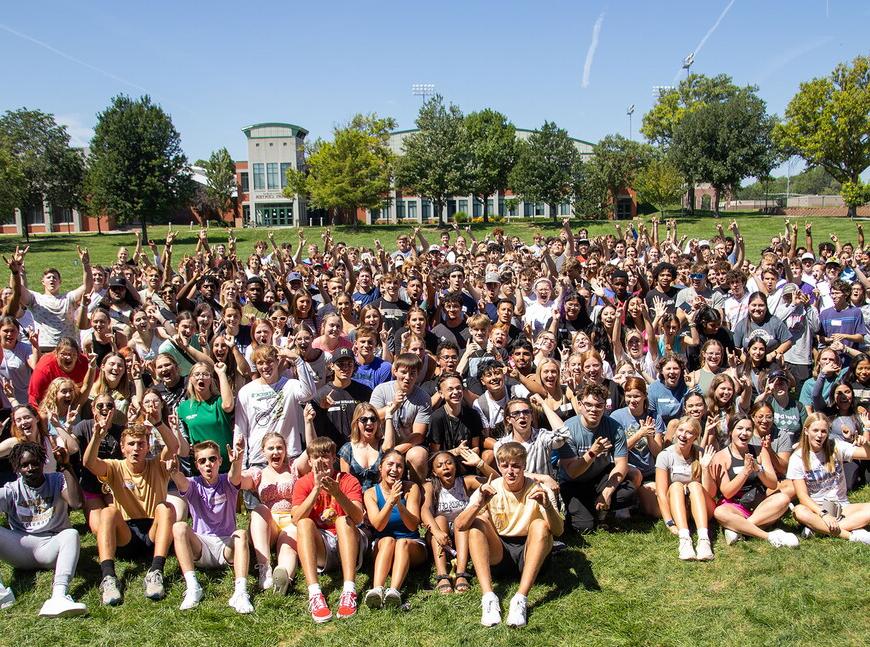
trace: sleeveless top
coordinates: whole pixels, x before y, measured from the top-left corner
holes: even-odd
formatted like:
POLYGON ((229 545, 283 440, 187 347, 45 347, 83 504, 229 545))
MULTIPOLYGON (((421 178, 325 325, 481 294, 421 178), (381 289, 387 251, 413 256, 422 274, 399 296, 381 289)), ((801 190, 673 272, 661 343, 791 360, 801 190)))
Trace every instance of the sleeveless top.
MULTIPOLYGON (((390 513, 386 526, 381 530, 374 530, 374 534, 376 538, 387 537, 391 537, 397 539, 407 538, 420 539, 419 532, 408 530, 401 517, 398 506, 393 506, 390 513)), ((386 502, 380 484, 376 484, 374 487, 379 508, 383 508, 386 502)), ((400 500, 403 505, 406 505, 406 500, 403 496, 400 500)))
MULTIPOLYGON (((113 347, 111 342, 107 343, 99 341, 95 336, 91 336, 92 351, 97 357, 97 366, 101 366, 104 359, 107 355, 113 352, 113 347)), ((111 335, 115 335, 113 331, 111 335)))
POLYGON ((358 463, 354 456, 352 443, 348 442, 342 446, 338 452, 338 456, 346 462, 350 469, 350 473, 360 481, 363 491, 372 487, 379 479, 379 471, 380 463, 384 453, 379 449, 377 459, 367 469, 358 463))
POLYGON ((435 508, 435 516, 445 516, 446 520, 452 523, 459 514, 467 505, 469 497, 466 492, 463 479, 457 475, 453 486, 449 489, 441 486, 435 508))
POLYGON ((148 361, 154 359, 159 352, 159 348, 163 341, 157 334, 153 334, 150 346, 147 346, 141 342, 135 342, 134 349, 139 357, 142 361, 148 361))
POLYGON ((253 467, 243 471, 243 475, 251 477, 256 492, 260 501, 274 513, 289 514, 292 508, 292 491, 299 474, 293 461, 290 466, 291 481, 284 480, 274 483, 263 484, 262 479, 262 469, 253 467))
MULTIPOLYGON (((748 509, 753 509, 766 497, 766 488, 763 483, 759 480, 757 473, 753 473, 745 482, 739 491, 732 497, 729 500, 740 504, 748 509)), ((728 470, 728 475, 730 480, 736 478, 743 470, 745 463, 745 459, 735 457, 729 446, 728 448, 730 463, 728 470)), ((754 448, 750 447, 746 452, 752 454, 756 459, 754 448)))

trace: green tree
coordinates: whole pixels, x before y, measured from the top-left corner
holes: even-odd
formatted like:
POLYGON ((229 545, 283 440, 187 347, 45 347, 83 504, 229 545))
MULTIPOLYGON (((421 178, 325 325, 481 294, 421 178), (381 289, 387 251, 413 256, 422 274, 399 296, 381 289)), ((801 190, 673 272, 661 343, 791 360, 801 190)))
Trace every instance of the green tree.
POLYGON ((147 224, 158 220, 165 222, 173 209, 181 205, 192 196, 193 186, 187 161, 181 147, 180 137, 169 116, 146 95, 135 100, 125 95, 118 95, 104 112, 99 113, 89 159, 86 185, 92 211, 109 213, 122 223, 140 223, 143 240, 147 241, 147 224))
MULTIPOLYGON (((859 56, 854 59, 851 65, 839 64, 829 76, 802 83, 799 90, 787 106, 784 121, 775 129, 776 141, 789 153, 801 156, 811 167, 821 166, 845 187, 846 183, 858 184, 861 173, 870 165, 870 56, 859 56)), ((851 218, 855 216, 857 206, 853 202, 848 211, 851 218)))
POLYGON ((348 125, 334 129, 333 141, 318 140, 309 152, 305 170, 288 169, 285 196, 305 195, 313 207, 329 210, 333 216, 333 222, 338 222, 342 214, 346 215, 357 228, 358 222, 355 211, 359 208, 377 208, 383 203, 384 197, 389 191, 393 156, 387 144, 390 129, 395 128, 395 121, 391 118, 382 118, 373 115, 356 115, 348 125))
POLYGON ((541 128, 530 135, 526 141, 519 142, 517 160, 509 177, 509 183, 514 192, 527 201, 543 202, 549 205, 553 222, 557 217, 557 205, 574 197, 580 180, 582 164, 581 156, 574 142, 568 135, 567 131, 558 127, 555 123, 545 121, 541 128))
POLYGON ((517 150, 516 129, 502 113, 489 109, 480 111, 468 114, 465 118, 465 128, 468 141, 469 155, 469 187, 473 196, 483 203, 483 223, 489 223, 488 198, 498 191, 507 190, 509 175, 516 161, 517 150))
POLYGON ((200 165, 204 168, 207 183, 205 188, 206 200, 209 206, 219 214, 219 219, 223 222, 223 214, 233 209, 235 202, 234 194, 236 190, 235 164, 228 150, 224 147, 213 152, 208 159, 200 165))
POLYGON ((84 162, 81 151, 70 147, 70 139, 65 127, 57 124, 53 116, 39 111, 23 109, 8 111, 0 118, 0 136, 7 154, 14 159, 2 162, 4 175, 9 175, 9 181, 14 182, 16 177, 23 176, 23 183, 10 192, 4 179, 4 204, 8 200, 14 201, 16 207, 25 211, 47 200, 54 207, 80 208, 82 204, 82 187, 84 171, 84 162))
POLYGON ((465 123, 461 110, 453 104, 446 106, 441 95, 435 95, 422 106, 416 121, 418 131, 407 136, 403 142, 403 151, 396 164, 396 183, 398 187, 412 191, 432 202, 439 219, 439 227, 444 225, 443 212, 447 199, 451 196, 465 193, 469 186, 468 153, 465 132, 465 123))
POLYGON ((633 185, 637 192, 639 200, 653 205, 664 214, 668 206, 679 202, 685 191, 685 186, 683 174, 666 156, 658 155, 652 158, 645 167, 639 171, 633 185))
POLYGON ((610 195, 604 178, 604 174, 600 168, 598 160, 593 156, 583 162, 579 170, 575 188, 574 212, 587 218, 597 220, 606 220, 611 212, 610 205, 610 195))
POLYGON ((841 189, 841 194, 847 207, 851 212, 855 210, 860 206, 870 201, 870 184, 863 184, 860 179, 856 182, 844 182, 841 189))
POLYGON ((624 190, 632 186, 638 173, 646 166, 652 157, 652 148, 648 145, 629 140, 620 135, 607 135, 593 147, 594 168, 600 180, 608 190, 610 208, 610 217, 615 220, 618 194, 620 190, 624 190))
MULTIPOLYGON (((644 115, 640 132, 654 144, 666 151, 670 148, 676 132, 686 115, 705 105, 723 102, 736 95, 741 89, 734 84, 730 76, 721 74, 711 77, 700 74, 691 74, 680 82, 677 87, 666 90, 660 93, 656 103, 651 110, 644 115)), ((694 211, 694 186, 696 179, 687 175, 686 182, 688 186, 690 211, 694 211)))
POLYGON ((757 97, 751 88, 744 88, 739 93, 725 101, 701 106, 687 114, 676 131, 670 150, 671 159, 685 176, 710 183, 716 190, 714 210, 718 214, 721 194, 724 190, 738 186, 743 178, 751 176, 765 178, 781 158, 771 137, 775 119, 767 114, 764 101, 757 97))
POLYGON ((23 203, 27 188, 27 181, 18 161, 5 140, 0 137, 0 222, 11 216, 16 208, 20 208, 23 203))

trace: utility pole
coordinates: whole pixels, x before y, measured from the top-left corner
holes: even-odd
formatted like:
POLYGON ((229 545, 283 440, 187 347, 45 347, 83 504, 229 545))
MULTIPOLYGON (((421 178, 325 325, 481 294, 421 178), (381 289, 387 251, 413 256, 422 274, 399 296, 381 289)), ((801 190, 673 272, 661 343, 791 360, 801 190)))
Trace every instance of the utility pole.
POLYGON ((631 104, 627 109, 627 115, 629 119, 629 140, 633 139, 632 138, 632 116, 635 110, 635 104, 631 104))

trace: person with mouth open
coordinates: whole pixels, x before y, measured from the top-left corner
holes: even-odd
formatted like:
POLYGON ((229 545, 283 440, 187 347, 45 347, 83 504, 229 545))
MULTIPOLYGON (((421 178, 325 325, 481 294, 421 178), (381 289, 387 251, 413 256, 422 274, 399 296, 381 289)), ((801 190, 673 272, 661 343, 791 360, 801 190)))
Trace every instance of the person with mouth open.
POLYGON ((491 477, 471 495, 468 505, 455 519, 454 528, 456 532, 468 531, 470 553, 483 595, 481 624, 490 628, 502 622, 499 600, 493 590, 492 575, 520 575, 519 587, 510 604, 507 620, 508 626, 521 627, 527 623, 527 597, 552 548, 554 537, 560 537, 565 527, 557 509, 553 491, 525 476, 526 450, 520 443, 510 442, 498 448, 496 461, 502 476, 495 479, 491 477))

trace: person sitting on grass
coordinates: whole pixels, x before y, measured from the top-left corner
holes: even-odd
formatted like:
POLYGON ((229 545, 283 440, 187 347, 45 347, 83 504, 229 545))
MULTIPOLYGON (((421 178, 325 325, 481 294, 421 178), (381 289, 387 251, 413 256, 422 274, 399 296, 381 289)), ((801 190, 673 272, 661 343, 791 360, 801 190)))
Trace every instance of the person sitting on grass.
POLYGON ((847 489, 843 462, 851 460, 870 460, 870 447, 863 435, 857 435, 853 444, 830 438, 830 423, 827 417, 819 413, 812 413, 807 417, 800 440, 799 446, 790 457, 786 477, 792 481, 799 501, 793 512, 795 518, 807 528, 806 535, 810 536, 816 532, 870 545, 870 532, 864 528, 870 523, 870 503, 850 503, 847 497, 847 489))
MULTIPOLYGON (((68 586, 77 566, 80 550, 79 534, 70 524, 69 507, 81 507, 81 492, 76 477, 67 460, 68 456, 63 447, 54 450, 59 472, 45 473, 46 454, 41 444, 26 441, 14 445, 8 458, 18 478, 0 488, 0 513, 5 514, 9 528, 0 527, 0 560, 22 569, 53 568, 55 573, 51 597, 45 601, 38 614, 43 617, 68 617, 87 613, 86 604, 74 602, 68 594, 68 586)), ((11 606, 15 599, 12 589, 5 587, 0 581, 0 609, 11 606)))
POLYGON ((294 484, 292 496, 292 519, 297 529, 297 550, 308 588, 309 610, 315 623, 328 622, 333 617, 319 584, 318 571, 330 571, 340 567, 343 579, 343 587, 337 612, 339 619, 354 616, 357 610, 355 576, 361 565, 368 539, 358 527, 364 517, 362 489, 358 480, 350 474, 335 472, 336 450, 333 440, 319 436, 309 444, 307 450, 311 471, 294 484))
POLYGON ((172 459, 177 455, 178 441, 166 424, 156 427, 164 444, 159 457, 148 458, 152 427, 134 423, 122 432, 120 440, 124 460, 99 458, 99 449, 109 428, 104 419, 95 421, 92 437, 83 456, 84 466, 109 488, 114 498, 114 504, 101 509, 96 537, 102 577, 100 588, 103 605, 114 606, 120 604, 122 600, 115 569, 115 553, 129 559, 151 556, 153 560, 144 579, 145 597, 156 602, 164 597, 163 572, 167 555, 172 543, 172 527, 176 520, 175 509, 166 501, 169 473, 165 462, 172 459))
POLYGON ((679 559, 705 561, 713 559, 708 530, 714 507, 712 495, 714 488, 709 468, 714 455, 713 445, 708 445, 702 455, 696 444, 701 432, 700 424, 696 419, 686 416, 679 420, 674 438, 674 443, 659 453, 656 459, 656 491, 661 514, 667 528, 679 537, 679 559), (687 509, 687 501, 698 533, 697 550, 692 546, 687 509))
POLYGON ((711 468, 712 479, 722 496, 714 511, 714 518, 724 529, 726 544, 732 545, 744 534, 766 540, 775 547, 798 547, 797 536, 779 529, 768 531, 762 529, 777 522, 788 509, 792 497, 777 489, 779 485, 774 466, 770 437, 766 436, 761 443, 760 449, 750 444, 753 437, 753 420, 739 416, 730 424, 730 444, 715 454, 711 468))
POLYGON ((527 621, 527 596, 553 547, 553 537, 561 536, 564 527, 552 491, 525 476, 526 450, 520 443, 510 442, 501 446, 496 453, 496 461, 502 476, 494 480, 492 476, 471 496, 468 506, 457 516, 454 527, 457 532, 468 531, 470 552, 483 595, 481 624, 490 627, 502 622, 499 600, 493 590, 492 574, 520 574, 520 584, 510 603, 507 624, 514 627, 524 626, 527 621))
POLYGON ((244 441, 239 439, 235 448, 225 448, 231 464, 229 473, 220 473, 222 459, 220 449, 216 442, 207 440, 192 446, 194 463, 201 475, 187 479, 175 466, 169 472, 179 491, 188 503, 192 525, 180 520, 173 525, 174 549, 187 587, 180 609, 187 610, 198 606, 203 596, 203 590, 197 581, 194 567, 217 569, 232 565, 235 578, 234 592, 227 604, 240 614, 252 613, 253 609, 247 590, 247 577, 249 562, 248 534, 246 530, 237 528, 235 512, 239 489, 242 481, 241 468, 244 457, 244 441))
POLYGON ((364 502, 368 518, 368 523, 374 531, 373 551, 374 559, 374 571, 371 589, 365 594, 364 603, 371 608, 389 607, 396 608, 401 606, 401 587, 410 567, 418 566, 424 563, 427 557, 426 545, 418 531, 420 521, 421 497, 419 485, 402 479, 405 469, 405 460, 401 453, 391 450, 385 454, 380 464, 380 481, 364 493, 364 502), (385 588, 387 575, 391 575, 391 587, 385 588))
MULTIPOLYGON (((436 567, 436 590, 446 595, 454 590, 459 593, 468 592, 470 575, 467 571, 469 556, 467 531, 457 531, 454 526, 456 518, 468 504, 469 497, 481 484, 481 479, 473 475, 462 476, 458 458, 452 452, 443 450, 435 453, 431 460, 431 476, 424 485, 424 501, 421 511, 421 520, 426 528, 436 567), (448 572, 448 553, 455 554, 456 562, 455 584, 451 584, 448 572)), ((470 449, 462 447, 460 455, 479 461, 482 470, 498 475, 492 468, 487 465, 470 449)))

